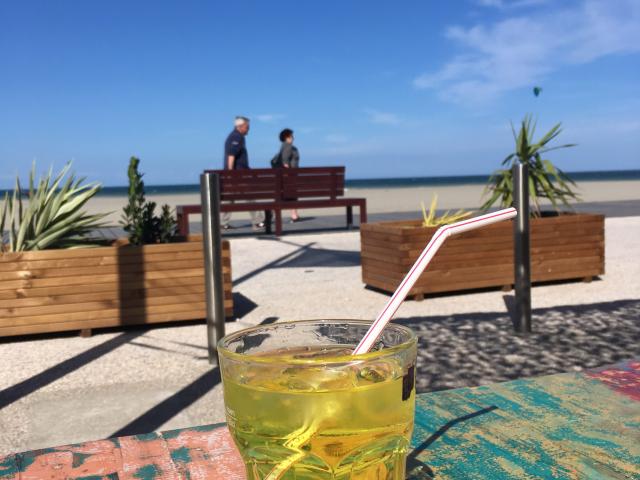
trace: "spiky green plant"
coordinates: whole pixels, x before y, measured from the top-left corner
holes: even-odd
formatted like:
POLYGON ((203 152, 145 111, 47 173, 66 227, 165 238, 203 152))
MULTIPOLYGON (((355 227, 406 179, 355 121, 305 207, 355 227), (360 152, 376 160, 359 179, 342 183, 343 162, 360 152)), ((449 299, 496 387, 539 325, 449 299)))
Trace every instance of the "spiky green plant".
POLYGON ((161 207, 161 214, 158 221, 158 241, 161 243, 169 243, 177 234, 177 223, 169 205, 166 204, 161 207))
POLYGON ((445 225, 459 221, 470 216, 474 212, 466 211, 461 209, 453 213, 449 210, 440 215, 436 214, 438 194, 434 194, 431 201, 429 211, 427 212, 424 202, 421 203, 423 216, 423 226, 428 227, 433 227, 445 225))
POLYGON ((26 206, 23 201, 23 193, 18 176, 13 192, 5 194, 3 205, 0 215, 0 252, 11 252, 60 248, 74 248, 90 246, 94 243, 87 234, 104 225, 100 222, 106 214, 88 214, 84 209, 87 202, 102 188, 98 183, 83 184, 85 178, 77 178, 70 171, 70 161, 54 178, 51 169, 35 183, 35 163, 29 173, 29 185, 26 206))
POLYGON ((163 205, 160 218, 154 214, 156 203, 145 199, 145 188, 142 178, 144 174, 138 170, 140 160, 136 157, 131 157, 128 169, 129 186, 128 191, 128 203, 123 209, 123 215, 120 223, 128 234, 129 242, 134 245, 139 245, 153 243, 168 243, 177 235, 177 224, 168 205, 163 205))
POLYGON ((519 161, 528 165, 529 179, 529 194, 532 204, 531 214, 536 217, 541 215, 540 199, 545 198, 549 200, 555 210, 559 212, 562 204, 566 207, 571 208, 569 200, 579 200, 578 194, 574 191, 575 183, 560 169, 547 159, 543 159, 543 155, 550 151, 575 146, 575 144, 568 144, 556 146, 548 146, 552 141, 558 137, 562 130, 561 123, 557 124, 538 141, 534 142, 536 124, 531 115, 527 115, 522 122, 520 130, 517 134, 513 125, 512 130, 516 145, 516 150, 505 158, 501 164, 507 168, 496 170, 490 178, 483 195, 491 195, 481 207, 485 211, 499 201, 500 206, 505 207, 511 206, 513 202, 513 188, 512 167, 515 162, 519 161))

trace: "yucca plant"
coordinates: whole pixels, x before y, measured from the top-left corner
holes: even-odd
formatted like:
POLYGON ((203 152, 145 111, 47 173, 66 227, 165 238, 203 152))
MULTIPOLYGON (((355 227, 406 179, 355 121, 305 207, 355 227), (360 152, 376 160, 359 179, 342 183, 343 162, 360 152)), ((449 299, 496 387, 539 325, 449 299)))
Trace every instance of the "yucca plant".
POLYGON ((449 210, 440 215, 436 214, 438 194, 434 194, 431 201, 429 211, 427 212, 424 202, 421 203, 423 216, 423 226, 428 227, 433 227, 445 225, 459 221, 470 216, 474 212, 466 211, 461 209, 453 213, 449 210))
POLYGON ((522 122, 520 130, 517 134, 513 125, 512 130, 516 145, 516 150, 505 158, 502 163, 506 168, 495 171, 491 176, 483 195, 491 195, 481 207, 485 211, 499 201, 500 206, 505 207, 511 206, 513 201, 513 188, 512 167, 515 162, 519 161, 528 165, 529 179, 529 195, 532 203, 531 214, 536 217, 541 215, 540 199, 545 198, 549 200, 555 210, 559 212, 562 205, 571 209, 569 200, 579 200, 578 194, 574 191, 575 183, 560 169, 547 159, 543 159, 543 155, 551 151, 575 146, 575 144, 568 144, 556 146, 550 146, 551 142, 558 137, 562 130, 560 122, 556 125, 538 141, 534 142, 536 124, 531 115, 527 115, 522 122))
POLYGON ((6 192, 0 214, 0 252, 11 252, 60 248, 74 248, 91 246, 92 242, 88 237, 89 233, 102 226, 101 220, 107 214, 89 214, 84 211, 85 204, 102 188, 98 183, 83 184, 85 178, 76 178, 70 171, 71 163, 67 163, 60 173, 54 177, 51 169, 36 182, 35 163, 30 172, 26 206, 23 200, 23 193, 18 176, 13 193, 6 192))

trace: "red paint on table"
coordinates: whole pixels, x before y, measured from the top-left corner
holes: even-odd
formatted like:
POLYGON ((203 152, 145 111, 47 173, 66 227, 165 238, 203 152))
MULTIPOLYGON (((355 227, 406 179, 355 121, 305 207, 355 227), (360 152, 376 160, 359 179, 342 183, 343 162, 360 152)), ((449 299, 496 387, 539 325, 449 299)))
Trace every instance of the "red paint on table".
POLYGON ((627 363, 601 369, 598 369, 587 372, 588 376, 600 381, 615 391, 640 402, 640 362, 636 361, 632 361, 627 363))
POLYGON ((246 480, 243 462, 225 425, 212 425, 168 432, 160 434, 146 434, 32 451, 0 458, 0 480, 33 480, 46 478, 52 480, 79 480, 89 477, 93 479, 160 480, 198 480, 211 479, 246 480))

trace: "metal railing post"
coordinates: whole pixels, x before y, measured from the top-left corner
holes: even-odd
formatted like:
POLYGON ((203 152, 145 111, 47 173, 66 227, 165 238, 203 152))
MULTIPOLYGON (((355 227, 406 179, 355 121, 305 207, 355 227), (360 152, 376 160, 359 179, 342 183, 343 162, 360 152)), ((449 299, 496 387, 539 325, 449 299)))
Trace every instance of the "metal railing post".
POLYGON ((514 281, 515 291, 514 326, 517 333, 528 333, 532 332, 531 317, 531 288, 530 265, 530 229, 529 186, 528 165, 519 161, 514 164, 512 169, 514 193, 514 207, 519 211, 514 222, 514 255, 515 277, 514 281))
POLYGON ((218 361, 216 346, 217 341, 223 337, 225 333, 224 295, 222 265, 222 245, 220 223, 220 210, 219 177, 214 173, 203 173, 200 177, 203 237, 203 246, 205 266, 205 282, 208 353, 209 363, 217 365, 218 361))

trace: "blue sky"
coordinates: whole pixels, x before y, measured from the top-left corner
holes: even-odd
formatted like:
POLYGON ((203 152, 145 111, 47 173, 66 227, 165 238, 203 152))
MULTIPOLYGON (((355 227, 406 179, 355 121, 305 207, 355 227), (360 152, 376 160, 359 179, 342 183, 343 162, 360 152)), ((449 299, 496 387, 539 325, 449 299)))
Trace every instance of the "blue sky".
POLYGON ((540 133, 561 120, 564 126, 562 140, 580 145, 551 157, 565 170, 631 169, 640 167, 640 0, 463 0, 448 2, 419 0, 402 2, 325 0, 300 2, 128 1, 91 2, 76 0, 38 1, 0 2, 0 187, 10 186, 17 172, 24 176, 34 158, 40 170, 73 159, 76 172, 109 185, 125 184, 128 157, 140 156, 148 184, 195 183, 201 169, 222 165, 222 144, 237 113, 252 117, 252 131, 247 139, 252 166, 265 166, 278 148, 277 133, 284 127, 294 128, 303 166, 345 164, 350 178, 484 174, 495 169, 512 148, 509 120, 517 121, 530 111, 538 116, 540 133), (536 84, 544 89, 537 99, 531 92, 536 84))

